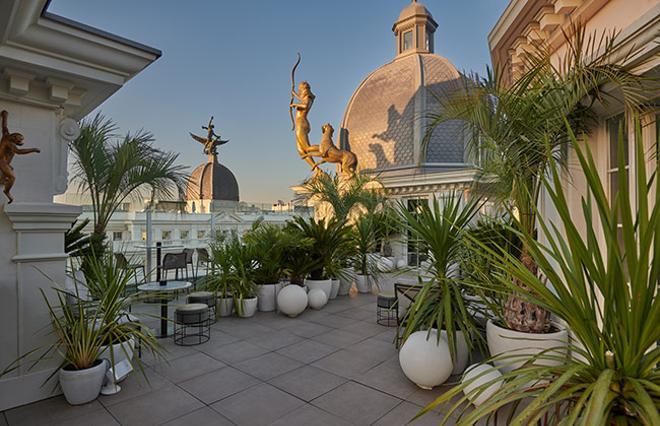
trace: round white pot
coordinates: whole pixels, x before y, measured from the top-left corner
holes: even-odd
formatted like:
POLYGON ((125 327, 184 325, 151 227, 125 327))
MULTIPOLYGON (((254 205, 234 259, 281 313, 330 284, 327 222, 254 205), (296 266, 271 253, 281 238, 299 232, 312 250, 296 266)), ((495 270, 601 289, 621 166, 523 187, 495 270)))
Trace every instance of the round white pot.
POLYGON ((335 299, 337 296, 339 291, 340 285, 340 280, 338 279, 331 279, 332 286, 331 287, 330 299, 335 299))
POLYGON ((72 370, 60 369, 59 374, 59 382, 67 402, 72 405, 79 405, 87 403, 97 398, 100 392, 109 363, 105 360, 99 360, 95 366, 84 370, 72 370))
POLYGON ((306 290, 298 285, 293 284, 284 287, 279 293, 277 297, 278 310, 289 317, 294 317, 300 314, 306 309, 308 302, 308 296, 306 290))
POLYGON ((258 286, 258 310, 261 312, 270 312, 276 310, 277 306, 277 293, 282 289, 282 283, 269 283, 267 284, 263 284, 258 286))
POLYGON ((500 389, 503 383, 499 381, 492 383, 486 388, 481 391, 474 394, 470 395, 472 391, 502 376, 502 373, 496 368, 489 364, 474 364, 467 368, 465 373, 461 381, 463 384, 471 380, 475 380, 464 387, 464 393, 470 402, 477 406, 481 405, 485 402, 496 392, 500 389))
POLYGON ((399 354, 399 361, 402 369, 407 378, 419 386, 420 388, 429 390, 445 382, 451 374, 453 367, 452 361, 448 345, 445 339, 441 337, 438 339, 436 330, 432 330, 430 334, 426 331, 418 331, 410 335, 401 348, 399 354))
MULTIPOLYGON (((469 359, 469 355, 468 344, 464 335, 463 331, 455 331, 456 339, 456 359, 453 359, 453 366, 452 375, 462 374, 465 370, 469 359)), ((447 333, 444 329, 441 331, 441 335, 448 343, 447 333)))
POLYGON ((324 291, 328 300, 330 296, 332 288, 332 280, 329 279, 325 280, 318 280, 306 279, 305 282, 310 292, 314 289, 318 288, 324 291))
POLYGON ((239 314, 240 317, 245 318, 252 317, 256 313, 258 305, 258 297, 251 298, 245 298, 240 301, 241 305, 241 311, 239 314))
POLYGON ((132 338, 125 342, 112 345, 113 346, 106 345, 102 346, 100 352, 99 359, 107 359, 108 363, 113 365, 113 367, 117 366, 123 363, 125 367, 131 367, 120 369, 125 372, 119 377, 115 371, 115 383, 118 383, 125 379, 132 370, 132 366, 131 361, 133 357, 135 342, 132 338), (112 364, 113 358, 114 356, 114 364, 112 364))
POLYGON ((311 308, 318 310, 324 307, 327 303, 328 299, 324 291, 320 288, 316 288, 310 290, 308 294, 308 303, 311 308))
POLYGON ((217 300, 217 306, 219 313, 220 317, 227 317, 232 315, 234 308, 234 299, 230 297, 226 298, 220 296, 217 300))
MULTIPOLYGON (((504 356, 515 356, 508 359, 502 359, 498 361, 494 361, 495 366, 499 368, 502 372, 507 373, 522 366, 527 360, 525 356, 530 357, 538 354, 549 349, 556 349, 545 353, 552 356, 564 355, 567 353, 568 337, 568 333, 566 329, 551 333, 528 333, 520 332, 500 327, 489 320, 486 327, 487 341, 491 356, 503 355, 504 356)), ((542 359, 536 362, 540 365, 559 365, 562 361, 542 359)))
POLYGON ((340 278, 340 284, 339 288, 338 295, 343 296, 347 296, 352 285, 354 277, 354 273, 352 269, 346 268, 344 272, 340 278))
POLYGON ((371 291, 371 285, 372 281, 371 276, 367 275, 365 275, 357 274, 355 279, 356 281, 357 288, 360 293, 370 293, 371 291))

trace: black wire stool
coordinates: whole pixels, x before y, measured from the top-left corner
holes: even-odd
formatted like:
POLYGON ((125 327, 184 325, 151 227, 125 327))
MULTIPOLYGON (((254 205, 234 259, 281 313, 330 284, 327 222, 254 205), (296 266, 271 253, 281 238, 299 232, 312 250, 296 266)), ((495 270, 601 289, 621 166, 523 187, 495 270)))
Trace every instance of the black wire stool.
POLYGON ((394 294, 379 294, 377 298, 377 324, 389 327, 393 327, 397 325, 397 315, 395 307, 397 299, 394 294))
POLYGON ((206 304, 198 303, 179 305, 175 311, 174 339, 174 343, 181 346, 187 346, 198 345, 207 342, 210 338, 210 332, 209 309, 206 304))

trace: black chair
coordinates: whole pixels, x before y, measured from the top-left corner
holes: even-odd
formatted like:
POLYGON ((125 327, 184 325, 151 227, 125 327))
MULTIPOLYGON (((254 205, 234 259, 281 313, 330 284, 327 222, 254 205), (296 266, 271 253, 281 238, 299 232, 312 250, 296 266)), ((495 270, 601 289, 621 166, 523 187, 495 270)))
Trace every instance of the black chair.
POLYGON ((197 261, 195 271, 195 276, 198 278, 199 274, 198 270, 200 265, 204 265, 206 275, 208 274, 208 270, 211 263, 211 260, 207 249, 203 248, 197 248, 197 261))
POLYGON ((187 257, 186 253, 167 253, 163 258, 161 269, 161 279, 167 280, 169 276, 169 271, 175 270, 175 280, 179 280, 179 270, 182 274, 182 277, 185 276, 185 279, 188 280, 188 275, 186 257, 187 257))
POLYGON ((422 289, 422 286, 414 284, 407 284, 395 283, 394 287, 395 289, 395 296, 396 300, 395 302, 396 314, 397 332, 395 345, 398 350, 402 342, 401 330, 407 325, 407 315, 409 307, 415 300, 417 296, 422 289))
POLYGON ((137 291, 137 285, 139 284, 137 271, 141 269, 142 271, 142 281, 146 280, 146 273, 145 269, 144 264, 140 263, 129 263, 125 255, 121 253, 114 253, 114 257, 115 257, 118 268, 126 270, 132 270, 134 275, 135 285, 130 287, 135 287, 131 290, 137 291))
POLYGON ((196 278, 196 274, 195 269, 193 263, 193 259, 194 249, 186 248, 182 250, 184 251, 183 252, 186 256, 186 274, 188 271, 188 267, 190 264, 190 273, 192 274, 193 278, 196 278))

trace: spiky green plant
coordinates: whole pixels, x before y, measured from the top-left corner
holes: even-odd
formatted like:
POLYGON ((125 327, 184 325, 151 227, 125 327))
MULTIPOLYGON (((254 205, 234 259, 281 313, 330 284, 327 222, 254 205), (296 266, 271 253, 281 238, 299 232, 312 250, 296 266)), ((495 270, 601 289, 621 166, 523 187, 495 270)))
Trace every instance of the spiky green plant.
MULTIPOLYGON (((525 300, 543 307, 564 321, 572 333, 574 343, 569 347, 573 355, 567 359, 560 348, 541 353, 519 368, 472 390, 470 395, 475 397, 497 381, 503 385, 487 401, 473 410, 466 410, 460 394, 471 381, 456 387, 433 402, 425 410, 447 403, 445 421, 458 410, 462 414, 458 424, 471 425, 494 414, 501 407, 526 401, 507 423, 514 425, 534 424, 542 420, 549 424, 572 425, 660 425, 660 372, 657 367, 660 362, 660 305, 657 295, 660 272, 660 187, 658 183, 659 163, 648 159, 643 147, 641 130, 638 124, 634 141, 634 175, 629 179, 625 164, 623 143, 619 142, 618 187, 633 189, 619 191, 613 199, 608 199, 605 176, 601 176, 588 146, 582 147, 569 128, 568 133, 586 182, 587 192, 581 199, 582 226, 575 224, 576 212, 562 186, 559 166, 551 162, 550 178, 543 178, 544 186, 557 212, 558 220, 538 217, 545 244, 526 233, 514 230, 527 246, 529 254, 545 279, 531 272, 523 262, 506 250, 480 246, 496 260, 497 271, 494 275, 502 285, 513 287, 512 277, 525 286, 517 289, 525 300), (647 173, 648 163, 653 164, 651 174, 647 173), (542 365, 551 360, 554 366, 542 365)), ((503 354, 501 360, 512 356, 503 354)))
POLYGON ((430 265, 426 273, 431 279, 420 280, 423 287, 406 313, 406 326, 404 330, 404 340, 414 332, 421 330, 446 330, 452 359, 456 359, 456 332, 461 330, 466 338, 470 352, 473 347, 472 337, 478 338, 477 325, 468 306, 465 296, 466 289, 459 268, 464 251, 464 237, 468 228, 478 213, 482 203, 477 196, 464 202, 461 193, 451 193, 438 200, 435 196, 430 203, 422 203, 414 214, 407 209, 405 205, 400 205, 399 211, 404 220, 404 225, 412 235, 424 242, 430 256, 430 265))
POLYGON ((255 275, 255 281, 259 284, 269 284, 278 283, 284 273, 286 252, 295 242, 295 238, 291 234, 284 231, 282 227, 276 225, 265 223, 261 220, 254 223, 250 231, 245 234, 243 239, 245 244, 249 245, 255 257, 256 264, 255 275))

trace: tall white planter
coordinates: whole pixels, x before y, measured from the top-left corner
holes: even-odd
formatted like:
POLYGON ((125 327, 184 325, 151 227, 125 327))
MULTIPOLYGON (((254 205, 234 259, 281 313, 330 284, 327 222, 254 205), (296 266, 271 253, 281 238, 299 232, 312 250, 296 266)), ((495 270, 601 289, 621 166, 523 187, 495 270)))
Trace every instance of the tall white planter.
MULTIPOLYGON (((462 331, 455 331, 456 339, 456 359, 453 359, 453 366, 452 375, 462 374, 467 366, 469 358, 469 354, 468 343, 462 331)), ((447 332, 445 330, 441 330, 441 335, 449 344, 449 340, 447 336, 447 332)))
MULTIPOLYGON (((514 357, 493 362, 503 373, 507 373, 522 366, 531 357, 549 349, 556 349, 545 353, 552 356, 566 355, 568 344, 568 331, 565 329, 550 333, 528 333, 520 332, 500 327, 489 320, 486 327, 488 347, 492 356, 502 355, 514 357)), ((561 360, 551 360, 543 359, 536 362, 540 365, 561 365, 561 360)))
POLYGON ((338 279, 331 279, 332 286, 331 288, 330 299, 335 299, 337 296, 339 291, 340 285, 340 280, 338 279))
POLYGON ((370 293, 371 291, 372 281, 372 277, 369 275, 365 275, 357 274, 355 279, 356 281, 357 288, 360 293, 370 293))
POLYGON ((83 370, 72 370, 60 369, 59 376, 60 386, 68 403, 72 405, 79 405, 87 403, 97 398, 100 392, 109 363, 105 360, 99 360, 98 364, 90 368, 83 370))
POLYGON ((324 291, 328 300, 330 299, 331 292, 332 288, 332 280, 329 279, 325 280, 318 280, 306 279, 304 284, 308 287, 309 291, 318 288, 324 291))
POLYGON ((405 375, 409 379, 421 388, 429 390, 443 383, 448 379, 452 372, 453 366, 451 356, 447 342, 442 336, 438 340, 437 330, 432 330, 429 336, 429 331, 419 331, 410 335, 401 348, 399 354, 399 359, 400 365, 405 375))
POLYGON ((240 317, 245 318, 253 317, 257 310, 258 300, 257 296, 252 298, 245 298, 237 302, 241 304, 241 310, 238 312, 240 317))
POLYGON ((354 272, 352 268, 345 268, 344 272, 340 278, 340 284, 338 292, 338 296, 344 296, 348 295, 350 289, 353 283, 354 277, 354 272))
POLYGON ((276 283, 270 284, 263 284, 258 286, 258 310, 261 312, 269 312, 273 311, 277 309, 277 295, 282 287, 281 283, 276 283))
POLYGON ((219 313, 220 317, 227 317, 232 315, 234 310, 234 299, 231 297, 219 297, 217 300, 217 306, 219 313))

